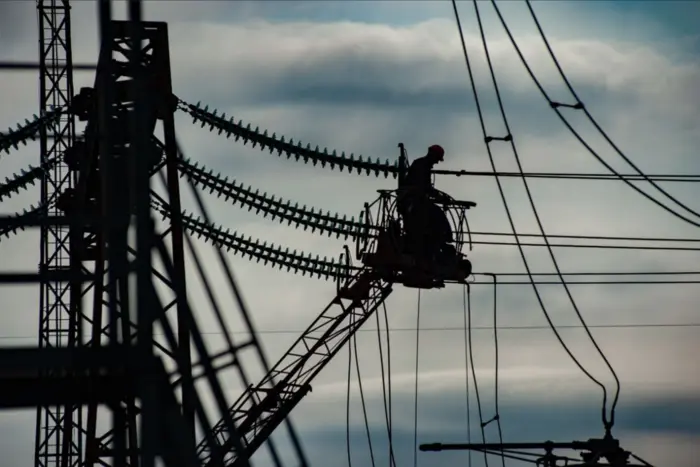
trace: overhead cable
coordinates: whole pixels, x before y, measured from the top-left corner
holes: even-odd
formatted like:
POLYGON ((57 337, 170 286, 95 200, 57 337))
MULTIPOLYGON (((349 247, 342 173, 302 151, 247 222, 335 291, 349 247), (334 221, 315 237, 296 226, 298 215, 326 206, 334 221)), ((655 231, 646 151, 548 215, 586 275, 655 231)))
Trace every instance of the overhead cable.
MULTIPOLYGON (((493 141, 493 137, 489 136, 486 129, 481 104, 477 90, 467 49, 456 1, 452 0, 453 9, 457 25, 470 83, 485 143, 486 143, 487 154, 493 171, 497 171, 494 158, 489 143, 493 141)), ((607 393, 605 386, 588 372, 573 354, 561 337, 553 323, 547 311, 534 280, 530 277, 530 281, 533 285, 533 289, 539 304, 547 321, 555 335, 566 352, 583 373, 596 384, 600 387, 603 392, 603 422, 607 423, 606 407, 607 393)), ((512 231, 514 235, 516 234, 517 230, 499 177, 495 177, 500 196, 512 231)), ((515 237, 523 263, 529 275, 530 273, 530 268, 525 254, 523 248, 520 244, 520 239, 516 236, 515 237)), ((506 136, 499 138, 499 140, 510 141, 512 137, 509 131, 506 136)), ((540 227, 541 232, 544 236, 544 230, 540 227)), ((496 80, 492 72, 492 80, 496 80)), ((475 7, 478 13, 478 7, 475 3, 475 7)), ((489 56, 487 51, 485 50, 487 58, 489 56)), ((477 20, 480 21, 480 18, 477 14, 477 20)), ((480 29, 483 36, 483 28, 480 29)))
POLYGON ((392 419, 391 414, 391 402, 390 404, 391 392, 390 339, 388 320, 388 316, 385 302, 382 307, 386 325, 387 357, 387 364, 385 368, 384 355, 381 334, 381 327, 379 313, 375 313, 378 347, 382 386, 382 394, 389 449, 389 467, 396 467, 393 446, 392 419), (389 374, 389 386, 387 392, 387 371, 389 374))
MULTIPOLYGON (((599 383, 603 388, 604 395, 602 419, 607 433, 614 424, 614 412, 620 392, 620 381, 615 370, 593 336, 588 327, 564 278, 553 250, 549 245, 547 237, 526 178, 522 178, 527 197, 539 229, 548 248, 549 255, 568 298, 588 337, 610 371, 616 384, 616 391, 611 410, 610 420, 607 419, 605 386, 599 383)), ((517 148, 510 127, 493 66, 477 2, 473 0, 474 7, 485 56, 496 95, 498 105, 510 144, 519 172, 524 172, 517 148)), ((517 232, 512 223, 512 232, 517 232)), ((483 119, 481 122, 485 132, 483 119)), ((596 378, 591 378, 594 382, 596 378)))
MULTIPOLYGON (((659 242, 672 242, 695 243, 700 243, 700 238, 686 238, 654 237, 617 236, 603 235, 560 234, 559 234, 546 234, 547 238, 570 239, 603 240, 608 241, 650 242, 658 243, 659 242)), ((526 237, 541 238, 544 236, 540 233, 527 233, 497 232, 475 231, 469 232, 474 236, 505 236, 512 237, 516 235, 519 237, 526 237)))
MULTIPOLYGON (((622 152, 618 145, 616 145, 585 106, 571 84, 554 52, 532 7, 530 0, 526 0, 526 4, 547 50, 562 79, 576 102, 575 108, 583 111, 587 118, 592 123, 599 133, 625 162, 636 171, 638 175, 648 182, 661 193, 677 205, 693 215, 700 216, 700 213, 690 208, 658 185, 648 176, 627 156, 622 152)), ((553 109, 557 109, 563 105, 553 102, 547 95, 546 97, 553 109)))
POLYGON ((6 178, 5 182, 0 183, 0 201, 10 197, 14 194, 16 194, 34 184, 46 171, 51 169, 55 164, 57 160, 56 158, 51 158, 38 167, 34 167, 30 166, 11 176, 6 178))
POLYGON ((417 295, 416 324, 415 332, 416 340, 415 367, 414 400, 414 421, 413 458, 413 467, 417 467, 418 441, 417 443, 418 431, 418 412, 419 364, 420 325, 421 303, 421 290, 418 288, 417 295))
MULTIPOLYGON (((700 328, 700 323, 622 323, 618 324, 588 324, 588 328, 607 329, 661 329, 665 328, 672 329, 695 328, 700 328)), ((550 330, 550 326, 538 325, 498 325, 498 331, 529 331, 550 330)), ((453 326, 444 326, 440 327, 422 327, 420 332, 440 332, 465 331, 464 326, 457 327, 453 326)), ((289 334, 297 335, 303 332, 302 330, 284 329, 279 330, 269 329, 264 329, 256 332, 262 335, 289 334)), ((35 335, 5 335, 0 337, 0 340, 15 340, 36 339, 35 335)), ((417 328, 411 327, 403 327, 401 328, 392 328, 389 333, 400 332, 415 332, 417 328)), ((472 331, 493 331, 493 326, 478 326, 472 325, 472 331)), ((558 325, 558 329, 580 329, 583 327, 579 324, 571 325, 558 325)), ((221 335, 221 331, 204 331, 199 334, 206 335, 221 335)), ((367 332, 376 332, 376 328, 362 328, 356 331, 360 333, 367 332)), ((230 334, 244 334, 244 331, 231 331, 230 334)))
POLYGON ((468 176, 489 177, 512 177, 519 178, 523 177, 537 179, 568 180, 605 181, 619 181, 621 177, 626 180, 631 181, 644 181, 649 180, 661 182, 672 182, 695 183, 700 182, 700 175, 684 174, 657 174, 644 176, 632 174, 621 174, 617 175, 611 174, 585 173, 531 172, 524 172, 521 174, 517 172, 505 172, 457 170, 441 169, 435 169, 430 172, 436 175, 468 176))
POLYGON ((348 345, 348 359, 346 393, 346 450, 348 467, 352 467, 352 457, 350 433, 350 418, 351 410, 350 412, 351 389, 352 361, 353 349, 352 345, 348 345))
POLYGON ((7 132, 0 133, 0 156, 2 152, 9 153, 10 148, 18 149, 20 144, 26 145, 28 140, 34 140, 37 136, 41 129, 58 120, 63 112, 63 108, 59 107, 55 107, 42 116, 38 116, 34 115, 32 121, 25 119, 24 125, 18 124, 16 129, 9 128, 7 132))
POLYGON ((200 123, 201 127, 208 126, 210 131, 218 130, 218 134, 225 133, 227 138, 233 136, 237 142, 240 138, 244 144, 251 143, 252 147, 258 146, 262 150, 268 149, 270 153, 277 152, 280 157, 284 154, 288 159, 293 157, 297 161, 301 159, 304 163, 311 162, 314 166, 320 164, 322 168, 327 165, 332 169, 337 168, 341 171, 346 168, 350 174, 354 171, 359 174, 373 175, 378 176, 383 174, 385 178, 390 175, 395 178, 398 173, 398 161, 393 162, 368 159, 352 154, 347 155, 343 152, 339 156, 335 150, 329 153, 327 149, 321 150, 317 147, 313 150, 309 144, 305 147, 299 142, 295 143, 291 140, 286 142, 284 136, 277 137, 274 133, 269 137, 266 129, 262 134, 258 128, 252 130, 250 124, 245 125, 240 121, 236 124, 232 118, 227 120, 225 114, 218 116, 216 110, 209 112, 208 106, 201 108, 199 104, 193 105, 178 99, 178 109, 185 111, 193 118, 193 123, 200 123))
MULTIPOLYGON (((357 343, 357 334, 353 332, 352 341, 352 345, 354 349, 355 363, 356 370, 358 381, 358 385, 365 428, 372 467, 376 467, 373 447, 370 427, 368 419, 361 374, 359 359, 359 355, 357 343)), ((356 319, 355 314, 351 313, 350 319, 352 324, 356 319)))
POLYGON ((369 226, 357 221, 353 217, 341 216, 337 213, 324 212, 318 208, 304 206, 300 207, 297 203, 275 197, 238 183, 234 180, 225 179, 202 166, 184 160, 180 164, 180 171, 194 183, 210 193, 224 199, 234 205, 238 204, 242 207, 247 207, 248 211, 253 210, 264 218, 269 217, 305 230, 310 229, 313 234, 317 231, 338 238, 359 237, 367 230, 369 234, 376 236, 379 230, 373 226, 369 226))
MULTIPOLYGON (((479 424, 483 443, 486 443, 485 425, 484 421, 478 382, 475 369, 474 360, 471 331, 471 293, 469 284, 464 284, 463 289, 463 311, 466 321, 467 334, 469 353, 469 363, 471 370, 474 386, 474 390, 477 403, 477 408, 479 419, 479 424)), ((488 457, 486 453, 484 453, 484 459, 485 467, 488 467, 488 457)))
POLYGON ((47 205, 39 205, 35 207, 32 204, 28 209, 24 209, 22 212, 18 212, 10 216, 9 217, 10 222, 3 222, 4 226, 0 227, 0 241, 3 237, 7 238, 11 235, 16 234, 20 231, 24 231, 28 225, 32 223, 31 221, 38 220, 48 212, 47 205), (16 223, 11 221, 17 219, 16 223))
MULTIPOLYGON (((572 105, 559 103, 552 100, 540 82, 535 75, 527 61, 494 0, 490 0, 494 9, 513 47, 533 82, 537 87, 544 98, 570 132, 588 151, 592 155, 615 176, 643 196, 675 217, 695 226, 700 227, 700 223, 694 221, 670 208, 665 204, 624 178, 592 148, 574 128, 559 110, 562 106, 580 110, 585 108, 583 103, 580 101, 572 105)), ((675 198, 661 190, 667 197, 686 210, 696 215, 697 214, 675 198)), ((648 180, 651 183, 659 190, 661 189, 652 182, 648 180)))
MULTIPOLYGON (((211 226, 188 213, 182 213, 183 227, 191 234, 210 242, 222 246, 236 254, 286 270, 326 280, 346 279, 356 273, 360 268, 356 266, 348 266, 342 262, 324 257, 314 256, 308 253, 283 248, 263 241, 215 226, 211 226)), ((562 273, 566 276, 588 275, 603 276, 630 275, 696 275, 700 272, 644 272, 640 271, 635 273, 619 272, 580 272, 562 273)), ((591 284, 611 284, 692 283, 697 281, 655 281, 651 280, 621 281, 595 281, 577 282, 591 284)), ((157 206, 157 210, 165 217, 170 215, 168 210, 157 206)), ((502 273, 505 275, 515 277, 527 275, 525 273, 502 273)), ((500 283, 504 285, 522 284, 522 282, 509 281, 500 283)), ((553 273, 532 273, 533 276, 547 276, 553 273)), ((545 281, 536 283, 548 284, 552 282, 545 281)), ((13 225, 12 229, 21 228, 13 225)), ((479 276, 480 272, 473 275, 479 276)), ((0 236, 4 231, 0 230, 0 236)))
MULTIPOLYGON (((503 445, 503 436, 501 420, 499 408, 499 350, 498 327, 497 286, 498 282, 496 274, 492 274, 493 284, 493 321, 494 343, 495 350, 494 353, 494 398, 495 414, 493 418, 485 423, 487 425, 494 421, 496 421, 499 438, 499 443, 503 445)), ((505 457, 501 455, 502 467, 505 467, 505 457)))

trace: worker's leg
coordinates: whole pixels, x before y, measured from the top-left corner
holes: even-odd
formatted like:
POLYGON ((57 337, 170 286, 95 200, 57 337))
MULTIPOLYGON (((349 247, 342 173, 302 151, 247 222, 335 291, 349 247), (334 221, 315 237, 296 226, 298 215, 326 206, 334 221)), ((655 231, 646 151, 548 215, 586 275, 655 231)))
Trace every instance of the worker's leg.
POLYGON ((406 200, 407 204, 405 210, 404 221, 404 225, 406 233, 407 245, 411 254, 419 254, 423 241, 422 237, 424 232, 423 226, 424 222, 424 204, 421 198, 417 197, 412 197, 406 200))
POLYGON ((426 249, 431 258, 435 258, 441 250, 443 244, 447 243, 451 234, 451 228, 443 211, 435 204, 429 201, 426 205, 427 223, 429 234, 426 239, 426 249))
POLYGON ((414 253, 418 262, 427 266, 432 263, 434 252, 434 233, 430 221, 430 201, 426 198, 419 198, 413 205, 411 211, 411 215, 413 226, 415 246, 414 253))
POLYGON ((434 203, 431 203, 430 208, 430 223, 433 229, 439 234, 440 242, 443 243, 447 243, 453 241, 453 236, 452 227, 444 211, 434 203))

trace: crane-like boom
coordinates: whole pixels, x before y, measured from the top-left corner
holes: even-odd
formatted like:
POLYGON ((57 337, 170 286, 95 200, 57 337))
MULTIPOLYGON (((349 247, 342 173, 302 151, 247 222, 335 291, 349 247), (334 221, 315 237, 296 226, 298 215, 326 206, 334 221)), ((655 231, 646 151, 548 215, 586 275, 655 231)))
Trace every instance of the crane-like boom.
MULTIPOLYGON (((398 190, 379 190, 380 196, 374 203, 366 204, 363 215, 365 231, 377 231, 379 235, 358 235, 355 254, 364 266, 342 286, 333 300, 303 333, 258 385, 248 387, 230 410, 243 446, 242 450, 234 451, 234 441, 222 421, 211 429, 219 447, 214 453, 204 441, 197 447, 202 464, 209 467, 236 466, 248 460, 311 389, 310 383, 313 379, 366 321, 385 301, 392 291, 392 283, 419 289, 443 288, 447 282, 464 283, 471 273, 472 265, 461 252, 461 233, 467 228, 465 212, 476 203, 455 200, 443 193, 439 197, 445 217, 456 237, 451 234, 448 242, 454 242, 454 246, 445 244, 428 268, 417 263, 412 245, 406 241, 406 228, 397 210, 398 190)), ((403 145, 399 145, 402 150, 399 166, 402 172, 408 167, 403 145)), ((346 250, 346 258, 349 267, 350 250, 346 250)))
POLYGON ((310 383, 313 379, 363 324, 384 302, 392 291, 391 282, 381 277, 372 269, 366 268, 357 273, 304 332, 258 385, 247 388, 231 409, 231 414, 237 426, 244 445, 245 452, 233 452, 233 442, 224 424, 218 423, 212 430, 222 450, 218 453, 212 453, 203 442, 197 449, 204 465, 236 465, 238 460, 245 461, 260 447, 276 428, 311 389, 310 383))

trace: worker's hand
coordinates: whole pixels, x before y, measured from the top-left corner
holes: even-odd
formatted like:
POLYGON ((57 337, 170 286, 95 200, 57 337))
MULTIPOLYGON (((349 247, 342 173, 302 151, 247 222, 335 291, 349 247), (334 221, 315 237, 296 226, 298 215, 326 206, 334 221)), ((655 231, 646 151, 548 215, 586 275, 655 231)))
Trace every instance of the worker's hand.
POLYGON ((450 203, 452 200, 449 196, 444 193, 441 192, 434 189, 433 190, 433 195, 436 200, 437 201, 443 203, 450 203))

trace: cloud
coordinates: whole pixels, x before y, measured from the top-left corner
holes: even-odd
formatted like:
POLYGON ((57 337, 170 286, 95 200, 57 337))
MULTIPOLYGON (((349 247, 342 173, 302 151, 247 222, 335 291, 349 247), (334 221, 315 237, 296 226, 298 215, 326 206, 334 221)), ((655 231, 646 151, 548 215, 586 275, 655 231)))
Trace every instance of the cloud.
MULTIPOLYGON (((160 12, 169 20, 175 89, 180 97, 208 104, 262 128, 316 145, 394 160, 397 141, 405 142, 413 158, 435 141, 448 148, 447 169, 490 170, 452 21, 441 19, 399 26, 311 20, 289 23, 260 19, 224 24, 222 6, 184 6, 160 12)), ((668 55, 656 44, 608 39, 588 31, 586 35, 554 37, 553 47, 582 98, 612 136, 648 172, 695 172, 697 98, 698 59, 668 55)), ((620 408, 620 425, 657 444, 673 438, 688 453, 691 445, 672 430, 696 433, 697 428, 665 414, 678 414, 683 396, 697 390, 699 381, 692 371, 696 329, 597 329, 593 332, 621 375, 625 405, 620 408), (646 413, 639 400, 652 400, 646 413)), ((210 168, 272 194, 320 208, 356 215, 378 188, 393 187, 394 181, 328 171, 278 158, 193 127, 185 116, 178 116, 178 134, 186 153, 210 168)), ((512 439, 530 433, 523 423, 535 412, 544 412, 542 395, 559 400, 562 412, 597 414, 601 395, 575 368, 548 330, 511 330, 499 333, 503 398, 512 400, 512 439), (566 394, 587 399, 579 407, 566 400, 566 394)), ((547 232, 564 233, 696 236, 695 230, 674 221, 626 187, 608 182, 558 182, 531 182, 535 200, 547 232)), ((535 91, 502 34, 489 34, 489 44, 525 170, 601 172, 600 166, 571 138, 535 91)), ((420 335, 422 407, 437 410, 422 427, 435 427, 435 437, 459 438, 463 415, 449 411, 464 385, 464 351, 462 289, 422 293, 422 326, 451 327, 451 331, 425 331, 420 335)), ((273 270, 268 266, 235 259, 233 264, 258 330, 303 330, 332 299, 334 285, 273 270)), ((586 319, 598 323, 689 322, 695 319, 696 292, 692 286, 571 286, 586 319)), ((343 449, 343 393, 348 362, 340 355, 314 380, 314 391, 292 414, 314 459, 330 459, 343 449)), ((397 290, 388 302, 391 326, 410 330, 392 332, 392 368, 402 422, 396 429, 407 447, 412 441, 412 379, 414 371, 416 290, 397 290)), ((566 271, 695 269, 695 252, 666 253, 557 249, 557 256, 566 271)), ((323 255, 337 256, 343 243, 274 223, 207 197, 215 221, 266 241, 323 255)), ((478 201, 469 223, 477 230, 509 231, 494 180, 438 177, 438 184, 456 197, 478 201)), ((36 112, 36 84, 25 74, 4 74, 0 125, 9 126, 36 112)), ((500 323, 546 325, 530 287, 502 285, 498 293, 500 323)), ((2 320, 3 333, 31 337, 37 328, 37 293, 16 288, 1 298, 4 309, 21 310, 2 320)), ((571 102, 532 28, 517 37, 540 77, 558 100, 571 102)), ((478 271, 523 272, 521 261, 513 247, 477 246, 471 256, 478 271)), ((36 234, 0 240, 3 265, 33 270, 38 262, 36 234)), ((361 332, 358 338, 367 390, 374 391, 375 423, 383 423, 376 395, 381 387, 374 332, 361 332)), ((467 35, 477 73, 490 134, 503 132, 476 35, 467 35)), ((74 24, 92 24, 75 32, 75 61, 94 61, 96 49, 93 6, 75 5, 74 24)), ((230 292, 210 250, 197 243, 231 328, 244 332, 230 292)), ((484 395, 493 390, 493 336, 489 330, 474 331, 475 358, 484 395)), ((577 356, 612 389, 612 380, 580 329, 561 331, 577 356)), ((225 347, 200 284, 192 283, 191 299, 212 351, 225 347)), ((519 231, 537 231, 519 180, 503 182, 519 231)), ((576 318, 560 286, 542 286, 542 294, 555 323, 576 324, 576 318)), ((489 327, 492 317, 491 286, 473 286, 473 322, 489 327)), ((12 173, 37 159, 37 144, 0 159, 2 173, 12 173)), ((260 334, 269 359, 274 362, 298 336, 293 334, 260 334)), ((573 114, 578 130, 611 160, 615 156, 578 115, 573 114)), ((12 212, 38 200, 38 189, 2 202, 2 211, 12 212)), ((528 258, 537 272, 551 272, 551 262, 543 249, 527 248, 528 258)), ((493 147, 498 170, 514 170, 513 156, 507 146, 493 147)), ((546 412, 538 434, 546 438, 563 423, 546 412)), ((240 382, 228 372, 225 376, 227 397, 236 400, 240 382)), ((12 48, 13 57, 35 52, 36 41, 26 40, 12 48)), ((243 363, 254 382, 259 376, 259 363, 248 354, 243 363)), ((673 190, 691 205, 698 189, 673 190)), ((90 85, 93 76, 81 72, 75 86, 90 85)), ((448 457, 425 454, 425 463, 448 457)), ((32 24, 35 6, 26 9, 32 24)))
MULTIPOLYGON (((503 439, 530 442, 549 440, 564 442, 598 437, 602 431, 599 412, 584 402, 571 400, 559 403, 531 402, 523 405, 522 400, 515 398, 499 402, 503 439)), ((635 440, 652 435, 657 439, 671 439, 680 428, 686 434, 674 439, 698 439, 698 424, 692 413, 698 406, 697 401, 648 399, 629 403, 619 412, 615 432, 620 438, 623 448, 628 449, 634 444, 636 454, 655 464, 667 459, 659 453, 639 445, 635 440)), ((471 401, 471 416, 467 418, 464 389, 453 386, 449 389, 442 387, 433 398, 430 391, 420 393, 418 408, 419 429, 417 438, 420 444, 436 442, 449 443, 463 443, 468 441, 467 420, 470 420, 471 442, 482 442, 479 424, 479 412, 472 386, 471 401)), ((322 446, 321 451, 312 451, 314 456, 333 450, 344 453, 346 440, 345 410, 344 397, 340 396, 304 406, 308 415, 299 422, 300 431, 322 446), (313 414, 330 412, 338 413, 338 419, 332 421, 325 419, 321 429, 317 428, 319 422, 313 414)), ((393 432, 394 448, 399 462, 410 462, 413 450, 413 396, 407 391, 393 395, 393 432), (411 408, 398 411, 397 407, 411 408)), ((385 417, 380 398, 375 394, 366 392, 365 397, 375 456, 383 456, 386 451, 387 437, 385 417)), ((368 456, 368 451, 362 409, 355 384, 350 407, 350 438, 353 457, 368 456)), ((446 465, 455 458, 448 452, 419 454, 420 463, 428 462, 432 465, 446 465)), ((493 399, 482 392, 481 400, 483 419, 488 420, 494 416, 493 399)), ((673 456, 680 462, 689 462, 693 451, 692 445, 687 444, 673 456)), ((485 430, 486 442, 495 442, 499 439, 496 424, 492 421, 485 430)), ((477 465, 481 465, 480 455, 475 454, 477 465)))
MULTIPOLYGON (((451 23, 445 19, 398 28, 385 25, 345 23, 333 24, 295 23, 274 26, 262 21, 237 26, 213 25, 203 28, 181 45, 189 56, 197 56, 211 67, 221 63, 231 82, 237 82, 226 94, 240 105, 245 102, 287 104, 319 103, 386 108, 401 107, 464 110, 472 107, 461 50, 451 23), (247 48, 226 47, 249 39, 256 46, 247 48), (210 45, 214 43, 220 44, 213 55, 210 45), (258 75, 257 80, 251 79, 250 73, 258 75), (261 65, 266 72, 258 76, 261 65)), ((564 69, 587 103, 594 99, 596 108, 614 96, 616 106, 627 101, 635 107, 659 107, 663 112, 696 117, 694 101, 683 100, 699 76, 697 63, 676 63, 669 57, 661 56, 648 45, 607 42, 588 38, 555 42, 555 51, 564 69), (649 73, 654 70, 666 70, 663 74, 649 73)), ((488 44, 502 86, 508 91, 508 107, 544 105, 506 38, 497 35, 488 44)), ((518 37, 522 50, 543 83, 559 101, 568 102, 572 98, 564 96, 562 83, 538 36, 518 37)), ((472 33, 467 35, 467 44, 478 72, 479 83, 489 104, 492 98, 486 89, 490 80, 483 66, 484 57, 480 38, 472 33)), ((221 100, 220 90, 209 88, 221 100)))

